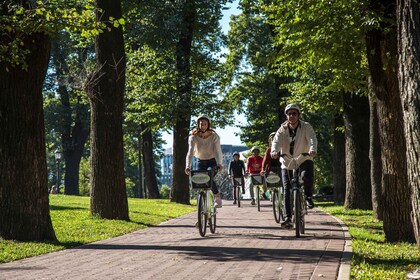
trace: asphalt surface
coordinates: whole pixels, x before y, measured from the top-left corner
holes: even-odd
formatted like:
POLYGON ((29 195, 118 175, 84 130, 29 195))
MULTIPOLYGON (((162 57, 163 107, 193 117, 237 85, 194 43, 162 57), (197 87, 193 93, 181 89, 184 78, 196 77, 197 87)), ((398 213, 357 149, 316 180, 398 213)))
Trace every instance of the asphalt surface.
POLYGON ((197 218, 196 212, 165 222, 156 227, 149 228, 118 237, 89 244, 75 248, 38 256, 0 265, 0 279, 148 279, 169 279, 173 280, 188 279, 344 279, 349 279, 350 268, 351 242, 346 226, 338 219, 315 208, 310 210, 306 218, 306 232, 300 238, 296 238, 294 230, 283 229, 275 222, 270 201, 263 201, 260 213, 249 201, 243 201, 240 208, 225 200, 223 208, 218 209, 216 234, 211 234, 208 228, 206 237, 201 237, 195 225, 197 218))

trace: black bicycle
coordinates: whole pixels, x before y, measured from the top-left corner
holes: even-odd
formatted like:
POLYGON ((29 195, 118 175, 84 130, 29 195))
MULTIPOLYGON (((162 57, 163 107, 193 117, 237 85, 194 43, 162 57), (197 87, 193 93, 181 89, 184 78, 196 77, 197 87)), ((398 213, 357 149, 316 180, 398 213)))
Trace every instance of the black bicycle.
POLYGON ((233 179, 235 189, 236 187, 235 193, 236 191, 237 203, 238 207, 240 207, 241 200, 242 194, 241 188, 243 188, 242 183, 242 177, 234 177, 233 179))
POLYGON ((261 187, 262 187, 264 183, 263 176, 262 176, 259 174, 251 174, 251 176, 252 184, 256 191, 255 194, 258 211, 260 211, 260 202, 261 198, 260 197, 262 193, 261 191, 261 187))
POLYGON ((206 233, 207 223, 210 229, 211 233, 215 233, 216 229, 216 214, 217 214, 214 201, 214 195, 211 188, 214 179, 215 173, 215 169, 210 168, 205 171, 196 170, 190 172, 190 181, 191 187, 197 191, 197 203, 198 223, 197 223, 200 235, 204 237, 206 233))
MULTIPOLYGON (((295 227, 296 237, 300 237, 300 235, 305 233, 305 216, 307 213, 307 206, 305 201, 305 197, 303 185, 303 181, 300 175, 300 171, 297 162, 301 160, 301 158, 309 156, 309 153, 303 153, 296 157, 291 157, 291 160, 289 164, 289 168, 292 164, 293 168, 291 184, 292 194, 292 198, 291 203, 292 201, 293 216, 292 221, 295 227)), ((281 155, 279 156, 283 157, 286 155, 281 155)))

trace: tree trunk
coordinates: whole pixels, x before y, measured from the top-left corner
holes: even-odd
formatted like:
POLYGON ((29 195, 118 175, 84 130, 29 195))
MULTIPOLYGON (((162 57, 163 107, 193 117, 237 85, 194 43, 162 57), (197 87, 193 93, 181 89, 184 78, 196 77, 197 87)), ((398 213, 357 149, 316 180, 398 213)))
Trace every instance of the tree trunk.
MULTIPOLYGON (((410 241, 414 240, 414 233, 410 215, 411 209, 411 192, 407 178, 406 147, 404 133, 404 122, 399 92, 397 68, 397 31, 395 25, 385 27, 387 30, 372 30, 366 34, 366 42, 368 65, 370 76, 370 86, 376 99, 378 118, 380 128, 379 133, 382 156, 382 187, 384 199, 383 225, 386 240, 391 241, 410 241)), ((394 1, 390 1, 389 6, 384 6, 390 9, 384 12, 391 20, 395 20, 395 10, 394 1)))
POLYGON ((173 128, 173 171, 172 178, 171 201, 190 205, 189 183, 188 178, 184 173, 185 167, 185 161, 188 149, 188 138, 191 119, 191 108, 190 106, 192 86, 192 76, 190 62, 190 57, 192 45, 195 17, 195 2, 192 0, 186 0, 182 9, 182 19, 180 37, 176 47, 176 68, 178 73, 177 90, 177 94, 180 100, 176 111, 174 130, 173 128))
POLYGON ((369 147, 369 106, 367 97, 363 97, 353 94, 349 94, 345 96, 344 107, 344 119, 346 139, 346 180, 347 184, 346 189, 345 209, 372 209, 370 174, 369 147))
POLYGON ((412 208, 412 222, 417 243, 420 251, 420 180, 419 176, 420 172, 420 158, 419 154, 420 146, 420 32, 420 18, 419 1, 414 0, 399 0, 397 6, 398 38, 399 46, 398 44, 399 80, 402 109, 403 107, 404 127, 407 148, 406 152, 408 183, 411 187, 412 195, 411 194, 412 208))
POLYGON ((53 43, 53 60, 56 72, 58 83, 57 91, 60 95, 62 108, 60 112, 62 119, 60 123, 61 139, 61 144, 65 161, 64 194, 69 195, 79 195, 79 171, 80 163, 83 153, 85 144, 89 134, 88 113, 86 106, 79 104, 75 106, 76 110, 75 116, 75 120, 72 119, 72 107, 70 103, 70 98, 66 83, 64 81, 64 76, 68 71, 66 60, 67 54, 63 51, 59 41, 55 40, 53 43))
POLYGON ((144 162, 145 178, 146 186, 148 191, 147 194, 148 194, 147 198, 160 198, 159 190, 158 187, 155 167, 155 163, 153 149, 153 137, 151 131, 143 125, 143 131, 142 135, 143 141, 142 150, 144 162))
MULTIPOLYGON (((22 70, 20 66, 15 67, 0 61, 0 181, 0 238, 11 239, 23 241, 31 241, 56 240, 50 217, 49 206, 44 121, 42 89, 48 65, 51 45, 50 38, 42 33, 28 35, 24 40, 24 48, 30 52, 27 57, 26 62, 28 66, 28 70, 22 70)), ((0 36, 0 45, 8 44, 6 36, 0 36)), ((14 34, 10 34, 13 39, 14 34)))
POLYGON ((144 195, 143 188, 143 173, 142 155, 142 151, 141 146, 142 148, 142 142, 141 131, 140 129, 138 140, 138 181, 138 197, 141 198, 145 198, 146 196, 144 195))
POLYGON ((91 213, 102 218, 128 220, 128 205, 125 182, 124 171, 123 136, 122 124, 123 120, 123 105, 125 78, 125 57, 123 36, 121 27, 115 28, 112 23, 107 22, 110 17, 117 19, 122 17, 120 0, 109 1, 103 0, 96 0, 97 9, 96 19, 102 21, 107 25, 107 29, 96 37, 95 42, 96 60, 97 66, 96 71, 91 78, 87 91, 91 107, 91 213))
POLYGON ((343 118, 342 114, 336 116, 334 121, 335 127, 333 138, 334 143, 333 158, 333 178, 334 196, 334 200, 335 204, 343 204, 345 200, 346 188, 346 149, 345 151, 346 142, 344 133, 340 130, 336 129, 344 126, 343 118))
POLYGON ((383 209, 382 180, 382 169, 381 152, 381 148, 379 134, 379 129, 378 116, 376 104, 374 97, 369 96, 370 112, 370 149, 369 156, 371 164, 371 172, 372 194, 372 200, 373 214, 376 219, 383 220, 383 215, 384 207, 383 209))

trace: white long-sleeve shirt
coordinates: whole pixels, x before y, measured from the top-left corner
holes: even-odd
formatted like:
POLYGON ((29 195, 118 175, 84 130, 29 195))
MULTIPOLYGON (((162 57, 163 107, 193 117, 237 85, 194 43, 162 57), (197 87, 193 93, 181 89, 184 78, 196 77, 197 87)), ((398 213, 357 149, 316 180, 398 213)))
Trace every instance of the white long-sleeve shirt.
MULTIPOLYGON (((280 154, 284 154, 286 156, 279 158, 283 169, 287 169, 292 170, 295 166, 290 165, 292 156, 290 153, 290 144, 293 139, 294 141, 294 149, 293 156, 297 157, 302 153, 308 153, 311 151, 317 152, 317 144, 318 144, 315 132, 310 124, 306 122, 300 120, 300 122, 294 139, 289 135, 289 131, 288 127, 287 122, 283 123, 278 130, 275 135, 272 142, 272 148, 271 152, 274 153, 280 152, 280 154)), ((312 160, 312 156, 301 157, 301 159, 296 163, 298 167, 302 163, 307 160, 312 160)))
POLYGON ((189 168, 191 167, 192 160, 194 156, 201 160, 207 160, 215 158, 218 165, 222 165, 223 157, 220 142, 220 138, 218 134, 213 130, 212 133, 206 138, 202 138, 197 135, 191 135, 189 138, 189 149, 186 158, 186 167, 189 168))

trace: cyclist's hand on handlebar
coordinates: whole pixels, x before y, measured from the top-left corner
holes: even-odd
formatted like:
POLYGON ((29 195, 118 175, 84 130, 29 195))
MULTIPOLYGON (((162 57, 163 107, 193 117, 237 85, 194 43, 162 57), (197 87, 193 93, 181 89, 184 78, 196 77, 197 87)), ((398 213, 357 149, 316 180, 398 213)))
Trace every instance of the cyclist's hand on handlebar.
POLYGON ((266 172, 267 171, 262 170, 260 173, 261 176, 264 176, 266 172))
POLYGON ((186 168, 185 170, 185 174, 188 175, 190 175, 190 168, 186 168))
POLYGON ((218 166, 218 171, 222 171, 223 169, 223 167, 220 163, 218 166))
POLYGON ((309 150, 309 155, 313 157, 316 156, 317 152, 312 150, 310 152, 309 150))

